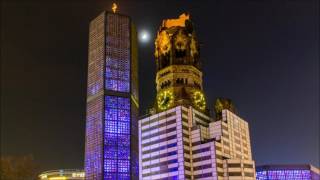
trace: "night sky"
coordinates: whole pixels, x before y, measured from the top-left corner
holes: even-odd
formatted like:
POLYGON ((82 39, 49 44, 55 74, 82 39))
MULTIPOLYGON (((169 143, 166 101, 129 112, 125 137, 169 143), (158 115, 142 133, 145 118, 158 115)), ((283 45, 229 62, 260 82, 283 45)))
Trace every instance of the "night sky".
MULTIPOLYGON (((156 1, 146 0, 134 1, 130 0, 122 1, 117 0, 119 12, 131 16, 140 32, 143 28, 152 34, 152 42, 139 44, 139 63, 141 116, 152 105, 155 94, 155 61, 153 55, 155 34, 163 18, 177 18, 182 12, 189 12, 195 24, 196 31, 201 44, 201 56, 204 74, 204 86, 209 106, 211 108, 216 97, 227 97, 233 99, 240 116, 249 122, 253 155, 257 165, 275 163, 285 164, 308 163, 319 166, 319 29, 319 0, 250 0, 208 0, 204 1, 178 0, 156 1)), ((112 1, 89 1, 57 1, 12 1, 2 2, 1 16, 1 150, 3 155, 23 155, 32 154, 42 170, 66 168, 83 168, 84 153, 86 95, 86 83, 88 47, 88 22, 104 10, 111 10, 112 1)))

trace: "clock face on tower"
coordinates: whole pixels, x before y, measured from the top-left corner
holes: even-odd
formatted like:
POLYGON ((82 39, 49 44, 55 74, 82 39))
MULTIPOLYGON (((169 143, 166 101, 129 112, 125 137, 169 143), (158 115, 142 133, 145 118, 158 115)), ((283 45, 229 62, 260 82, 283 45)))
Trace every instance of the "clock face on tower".
POLYGON ((168 90, 161 92, 158 96, 157 98, 158 108, 162 110, 166 110, 167 109, 172 105, 173 101, 173 95, 172 91, 168 90))
POLYGON ((193 94, 193 104, 198 108, 201 110, 205 110, 206 107, 206 103, 205 98, 203 93, 199 91, 195 91, 193 94))

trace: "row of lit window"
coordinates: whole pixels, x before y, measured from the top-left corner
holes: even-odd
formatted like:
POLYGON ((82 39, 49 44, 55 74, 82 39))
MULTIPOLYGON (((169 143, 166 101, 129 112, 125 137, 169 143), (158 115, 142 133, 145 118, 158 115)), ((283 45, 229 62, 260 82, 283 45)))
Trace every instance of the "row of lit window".
POLYGON ((285 180, 289 179, 302 180, 309 180, 311 179, 311 175, 309 170, 274 170, 272 171, 263 171, 257 172, 257 180, 285 180))
POLYGON ((120 180, 130 180, 130 174, 128 173, 115 173, 105 172, 104 175, 104 180, 117 180, 115 179, 120 180))
POLYGON ((124 109, 117 109, 107 108, 105 111, 105 119, 109 121, 109 120, 118 121, 130 121, 130 110, 124 109))
POLYGON ((114 79, 116 79, 124 81, 129 81, 130 75, 130 74, 129 70, 124 70, 124 71, 117 69, 106 68, 106 78, 111 79, 109 78, 114 79))
POLYGON ((106 79, 106 89, 115 91, 124 92, 129 92, 130 88, 130 85, 128 81, 114 80, 110 79, 106 79))
POLYGON ((126 134, 130 134, 130 122, 125 122, 109 121, 105 121, 105 132, 108 133, 113 133, 126 134))
POLYGON ((106 96, 105 101, 106 108, 122 109, 126 109, 129 110, 130 108, 130 102, 129 98, 120 97, 112 96, 106 96))
POLYGON ((126 147, 116 146, 105 146, 104 149, 104 158, 107 159, 122 159, 129 160, 130 158, 130 146, 126 147))
POLYGON ((105 133, 105 139, 104 144, 107 146, 117 146, 115 145, 122 146, 129 146, 130 144, 130 135, 122 134, 105 133))
MULTIPOLYGON (((130 90, 130 84, 129 79, 127 80, 116 78, 106 78, 105 82, 106 84, 106 89, 109 90, 117 91, 122 92, 129 92, 130 90)), ((98 93, 102 86, 99 84, 94 84, 88 87, 88 91, 90 95, 94 95, 94 94, 98 93)))
MULTIPOLYGON (((117 69, 126 70, 130 69, 130 62, 129 55, 125 56, 121 58, 120 58, 115 55, 117 55, 117 53, 115 54, 111 54, 114 56, 116 56, 116 57, 112 57, 111 55, 107 56, 106 59, 106 66, 108 70, 108 68, 113 69, 117 69)), ((110 53, 112 52, 108 52, 106 53, 110 53)))
POLYGON ((130 171, 130 161, 128 160, 119 160, 109 159, 105 159, 104 164, 104 171, 107 172, 112 172, 117 173, 115 172, 124 173, 129 173, 130 171))

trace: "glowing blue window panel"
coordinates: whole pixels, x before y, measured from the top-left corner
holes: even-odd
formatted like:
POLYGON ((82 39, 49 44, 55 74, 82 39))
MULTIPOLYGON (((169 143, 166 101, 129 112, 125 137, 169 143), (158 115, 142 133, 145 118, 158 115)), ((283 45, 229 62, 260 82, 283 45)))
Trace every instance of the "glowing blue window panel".
POLYGON ((129 173, 130 165, 129 160, 118 160, 118 172, 123 173, 129 173))
POLYGON ((311 179, 311 175, 309 170, 271 170, 269 171, 261 171, 257 172, 257 180, 285 180, 289 179, 302 180, 309 180, 311 179))
POLYGON ((129 92, 129 90, 130 86, 128 81, 118 81, 118 91, 123 92, 129 92))
POLYGON ((256 175, 257 180, 266 180, 267 178, 267 172, 265 171, 259 171, 261 172, 257 172, 256 175))
POLYGON ((115 146, 105 146, 104 151, 105 152, 104 157, 106 159, 116 159, 118 155, 117 147, 115 146))
POLYGON ((119 160, 120 159, 129 160, 130 158, 130 147, 118 147, 118 152, 117 156, 119 160))
POLYGON ((121 121, 130 121, 130 110, 128 110, 124 109, 126 110, 120 109, 118 111, 118 120, 121 121))
POLYGON ((108 172, 117 172, 117 160, 111 159, 105 159, 105 164, 104 162, 105 166, 105 171, 108 172))
POLYGON ((119 78, 124 81, 129 81, 130 76, 129 75, 129 71, 119 71, 119 78))
POLYGON ((117 119, 118 110, 117 109, 107 108, 106 107, 105 113, 106 111, 105 115, 105 119, 108 120, 112 120, 116 121, 117 119))
POLYGON ((118 71, 114 69, 112 69, 107 67, 106 70, 106 78, 109 79, 114 79, 118 78, 118 71))
POLYGON ((107 57, 106 60, 106 67, 116 69, 118 68, 118 59, 107 57))
POLYGON ((106 172, 104 176, 104 180, 116 180, 117 178, 117 173, 114 173, 106 172))
POLYGON ((120 122, 119 120, 118 125, 118 133, 123 134, 130 134, 130 122, 120 122))
POLYGON ((117 87, 118 81, 113 79, 109 79, 107 78, 105 83, 106 85, 106 89, 110 90, 117 91, 118 87, 117 89, 118 85, 117 87))
POLYGON ((105 135, 104 142, 105 146, 116 146, 118 145, 117 140, 117 134, 109 133, 105 133, 105 135))
POLYGON ((130 145, 130 135, 122 134, 118 134, 118 146, 125 147, 129 147, 130 145))
POLYGON ((112 96, 106 96, 106 100, 105 103, 106 107, 113 108, 117 108, 118 107, 117 98, 118 97, 112 96))
POLYGON ((129 98, 123 98, 119 97, 118 100, 118 108, 125 109, 130 109, 130 102, 129 98))
POLYGON ((105 132, 108 133, 117 133, 117 122, 115 121, 105 121, 105 132))
POLYGON ((118 180, 130 180, 130 174, 119 173, 118 176, 118 180))

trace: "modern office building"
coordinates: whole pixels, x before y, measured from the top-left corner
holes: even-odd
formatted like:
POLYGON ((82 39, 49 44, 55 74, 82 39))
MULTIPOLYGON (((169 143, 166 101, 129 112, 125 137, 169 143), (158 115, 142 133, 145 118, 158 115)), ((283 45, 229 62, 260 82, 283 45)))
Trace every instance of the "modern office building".
POLYGON ((172 19, 164 20, 158 32, 155 44, 155 55, 157 67, 156 84, 157 94, 154 108, 150 112, 150 113, 139 120, 139 179, 143 180, 188 179, 227 179, 231 180, 248 179, 255 179, 255 165, 252 159, 249 130, 248 123, 239 117, 235 112, 234 107, 231 101, 227 99, 217 99, 215 106, 215 118, 211 117, 206 103, 205 94, 203 93, 201 63, 199 53, 199 47, 193 25, 188 14, 183 14, 177 19, 172 19))
POLYGON ((269 165, 257 166, 256 169, 257 180, 320 180, 320 169, 308 164, 302 164, 298 165, 269 165))
POLYGON ((85 178, 85 173, 83 170, 73 169, 62 169, 60 170, 56 170, 46 171, 42 173, 38 176, 40 180, 84 180, 85 178))
POLYGON ((137 179, 138 175, 138 122, 137 122, 139 102, 138 98, 137 57, 137 37, 135 28, 130 17, 116 13, 116 7, 113 7, 114 12, 109 12, 105 11, 90 22, 89 33, 88 73, 87 88, 86 136, 85 141, 85 171, 87 180, 128 179, 137 179))

